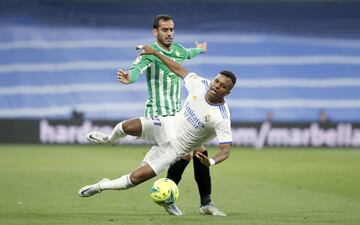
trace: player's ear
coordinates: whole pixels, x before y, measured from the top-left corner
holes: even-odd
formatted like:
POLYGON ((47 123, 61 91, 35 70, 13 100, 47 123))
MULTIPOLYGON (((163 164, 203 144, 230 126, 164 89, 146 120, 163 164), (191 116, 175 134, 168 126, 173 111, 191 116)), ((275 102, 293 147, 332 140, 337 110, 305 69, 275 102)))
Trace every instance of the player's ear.
POLYGON ((230 94, 233 87, 233 86, 229 87, 228 86, 228 90, 226 94, 224 95, 226 96, 230 94))
POLYGON ((153 33, 156 38, 158 35, 158 30, 154 28, 153 29, 153 33))

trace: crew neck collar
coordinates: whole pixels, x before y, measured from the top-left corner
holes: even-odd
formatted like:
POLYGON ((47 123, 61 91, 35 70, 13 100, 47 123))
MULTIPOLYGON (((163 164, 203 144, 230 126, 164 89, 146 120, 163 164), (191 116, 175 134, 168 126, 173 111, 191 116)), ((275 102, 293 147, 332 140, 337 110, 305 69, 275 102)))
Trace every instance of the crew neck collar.
MULTIPOLYGON (((163 48, 156 42, 158 41, 155 41, 155 45, 162 51, 169 54, 172 53, 173 49, 173 48, 170 49, 170 51, 163 48)), ((172 45, 170 46, 172 47, 172 45)))

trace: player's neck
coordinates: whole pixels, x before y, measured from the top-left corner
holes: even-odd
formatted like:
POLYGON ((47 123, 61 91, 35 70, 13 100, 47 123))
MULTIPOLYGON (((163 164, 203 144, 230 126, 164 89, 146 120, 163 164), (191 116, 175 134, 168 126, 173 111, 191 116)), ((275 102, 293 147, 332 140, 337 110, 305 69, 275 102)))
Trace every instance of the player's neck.
POLYGON ((211 96, 207 95, 205 95, 205 99, 209 104, 214 105, 223 104, 225 102, 223 97, 221 98, 212 98, 211 96))
POLYGON ((170 51, 171 49, 171 45, 167 47, 162 44, 161 43, 157 41, 157 45, 161 48, 165 50, 170 51))

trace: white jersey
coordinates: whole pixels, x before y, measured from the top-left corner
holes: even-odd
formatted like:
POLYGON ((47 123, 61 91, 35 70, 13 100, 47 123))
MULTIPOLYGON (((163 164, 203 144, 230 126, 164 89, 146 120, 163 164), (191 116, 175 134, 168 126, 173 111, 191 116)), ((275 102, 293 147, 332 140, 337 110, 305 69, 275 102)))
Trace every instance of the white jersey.
POLYGON ((203 78, 194 73, 190 73, 184 78, 185 86, 189 93, 185 102, 179 113, 176 114, 172 124, 171 132, 173 137, 171 143, 177 152, 184 152, 188 153, 204 144, 217 136, 218 140, 220 144, 232 143, 231 125, 229 109, 226 103, 213 105, 207 102, 205 95, 209 87, 210 81, 203 78))

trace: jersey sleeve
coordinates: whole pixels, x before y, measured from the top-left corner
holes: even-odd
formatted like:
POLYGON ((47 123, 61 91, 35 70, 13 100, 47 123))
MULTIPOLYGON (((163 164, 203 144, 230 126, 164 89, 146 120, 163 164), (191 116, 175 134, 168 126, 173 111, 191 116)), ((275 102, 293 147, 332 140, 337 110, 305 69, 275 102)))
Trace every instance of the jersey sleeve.
POLYGON ((131 83, 135 82, 146 69, 152 65, 154 61, 155 60, 148 56, 140 56, 142 55, 138 56, 132 64, 131 66, 130 73, 130 81, 131 83))
POLYGON ((204 50, 200 48, 187 48, 178 43, 176 45, 178 49, 182 52, 182 56, 184 60, 193 58, 198 55, 204 52, 204 50))
POLYGON ((218 123, 215 128, 215 132, 217 136, 220 145, 221 144, 232 144, 233 141, 232 136, 231 127, 231 123, 230 119, 224 119, 218 123))
POLYGON ((205 80, 201 77, 196 74, 191 72, 184 77, 184 81, 186 89, 190 92, 195 91, 193 90, 198 90, 200 85, 204 86, 202 84, 205 80))
POLYGON ((187 50, 186 48, 187 54, 187 59, 190 59, 198 55, 199 55, 199 54, 204 52, 202 49, 198 48, 188 48, 187 50))

